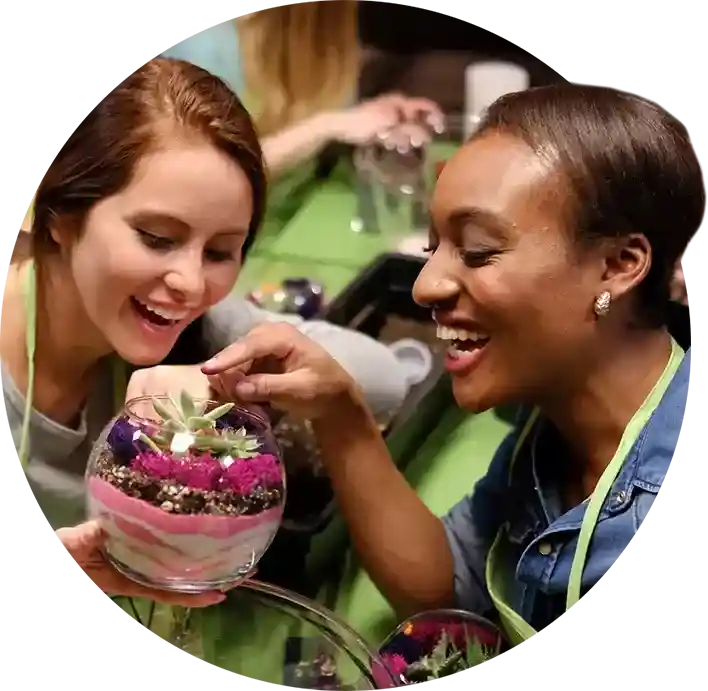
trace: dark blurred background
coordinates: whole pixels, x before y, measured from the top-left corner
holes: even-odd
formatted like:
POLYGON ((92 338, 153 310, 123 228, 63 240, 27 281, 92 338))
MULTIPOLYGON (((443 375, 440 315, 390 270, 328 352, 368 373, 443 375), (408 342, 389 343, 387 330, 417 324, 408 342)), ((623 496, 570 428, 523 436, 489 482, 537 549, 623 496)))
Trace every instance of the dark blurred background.
POLYGON ((529 3, 489 3, 466 0, 361 0, 360 34, 371 55, 362 79, 362 94, 397 87, 411 94, 435 98, 449 111, 462 111, 464 66, 475 60, 489 58, 510 58, 526 66, 531 75, 532 84, 546 83, 566 78, 605 80, 662 95, 692 126, 704 142, 705 70, 705 3, 701 0, 660 0, 655 4, 627 0, 582 2, 578 5, 540 0, 529 3))

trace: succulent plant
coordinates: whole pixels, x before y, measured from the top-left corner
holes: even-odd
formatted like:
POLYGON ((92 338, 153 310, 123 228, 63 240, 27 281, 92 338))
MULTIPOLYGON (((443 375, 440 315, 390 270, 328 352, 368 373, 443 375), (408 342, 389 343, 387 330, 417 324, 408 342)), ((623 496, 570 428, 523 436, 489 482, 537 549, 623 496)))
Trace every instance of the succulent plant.
POLYGON ((143 433, 139 439, 159 453, 166 449, 177 455, 184 454, 189 450, 210 452, 216 455, 234 458, 251 458, 258 455, 258 450, 261 444, 255 436, 247 434, 245 427, 234 430, 216 423, 234 407, 234 403, 225 403, 205 413, 207 402, 199 402, 192 398, 187 391, 182 391, 178 402, 170 397, 173 411, 157 397, 153 397, 151 402, 154 409, 161 419, 160 430, 150 435, 143 433))
POLYGON ((437 640, 430 653, 419 657, 408 665, 404 657, 397 653, 383 655, 383 659, 391 674, 398 678, 402 677, 406 684, 417 684, 433 679, 441 678, 475 666, 499 654, 501 643, 498 639, 495 646, 487 645, 479 641, 476 636, 466 635, 462 648, 455 641, 456 636, 444 628, 438 635, 437 640))

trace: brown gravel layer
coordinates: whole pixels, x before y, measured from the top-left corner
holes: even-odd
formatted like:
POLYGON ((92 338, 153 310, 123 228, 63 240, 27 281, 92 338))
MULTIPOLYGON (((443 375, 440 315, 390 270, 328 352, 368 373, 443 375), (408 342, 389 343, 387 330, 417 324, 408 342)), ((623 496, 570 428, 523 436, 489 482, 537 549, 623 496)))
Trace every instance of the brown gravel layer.
POLYGON ((156 480, 124 466, 116 464, 108 453, 103 453, 97 464, 97 476, 120 490, 128 496, 140 499, 160 508, 166 512, 187 515, 191 514, 228 515, 232 516, 257 514, 280 505, 282 501, 283 492, 282 488, 267 489, 259 488, 246 498, 231 491, 210 491, 186 487, 171 480, 156 480))

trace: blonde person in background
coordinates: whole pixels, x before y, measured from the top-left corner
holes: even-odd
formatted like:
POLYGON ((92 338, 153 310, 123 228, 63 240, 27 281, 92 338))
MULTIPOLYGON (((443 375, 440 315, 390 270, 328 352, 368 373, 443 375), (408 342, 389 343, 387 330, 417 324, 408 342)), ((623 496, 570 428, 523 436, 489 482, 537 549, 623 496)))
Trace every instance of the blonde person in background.
POLYGON ((358 41, 357 3, 349 0, 328 0, 287 5, 254 13, 216 25, 185 40, 165 51, 163 55, 189 61, 222 78, 237 92, 252 115, 262 140, 265 159, 271 177, 290 170, 303 162, 312 159, 329 143, 363 144, 395 129, 397 134, 415 139, 426 137, 429 131, 442 124, 443 115, 435 104, 425 99, 413 99, 397 94, 389 94, 356 104, 361 53, 358 41))

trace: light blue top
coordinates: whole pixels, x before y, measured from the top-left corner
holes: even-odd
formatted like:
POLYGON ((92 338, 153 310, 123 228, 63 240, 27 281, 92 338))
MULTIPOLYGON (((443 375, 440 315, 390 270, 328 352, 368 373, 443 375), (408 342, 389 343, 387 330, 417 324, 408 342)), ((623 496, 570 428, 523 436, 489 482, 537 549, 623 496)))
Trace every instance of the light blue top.
POLYGON ((245 78, 243 72, 237 26, 235 20, 228 20, 196 34, 175 45, 162 54, 165 57, 184 60, 192 63, 223 79, 235 93, 243 97, 245 85, 245 78))

